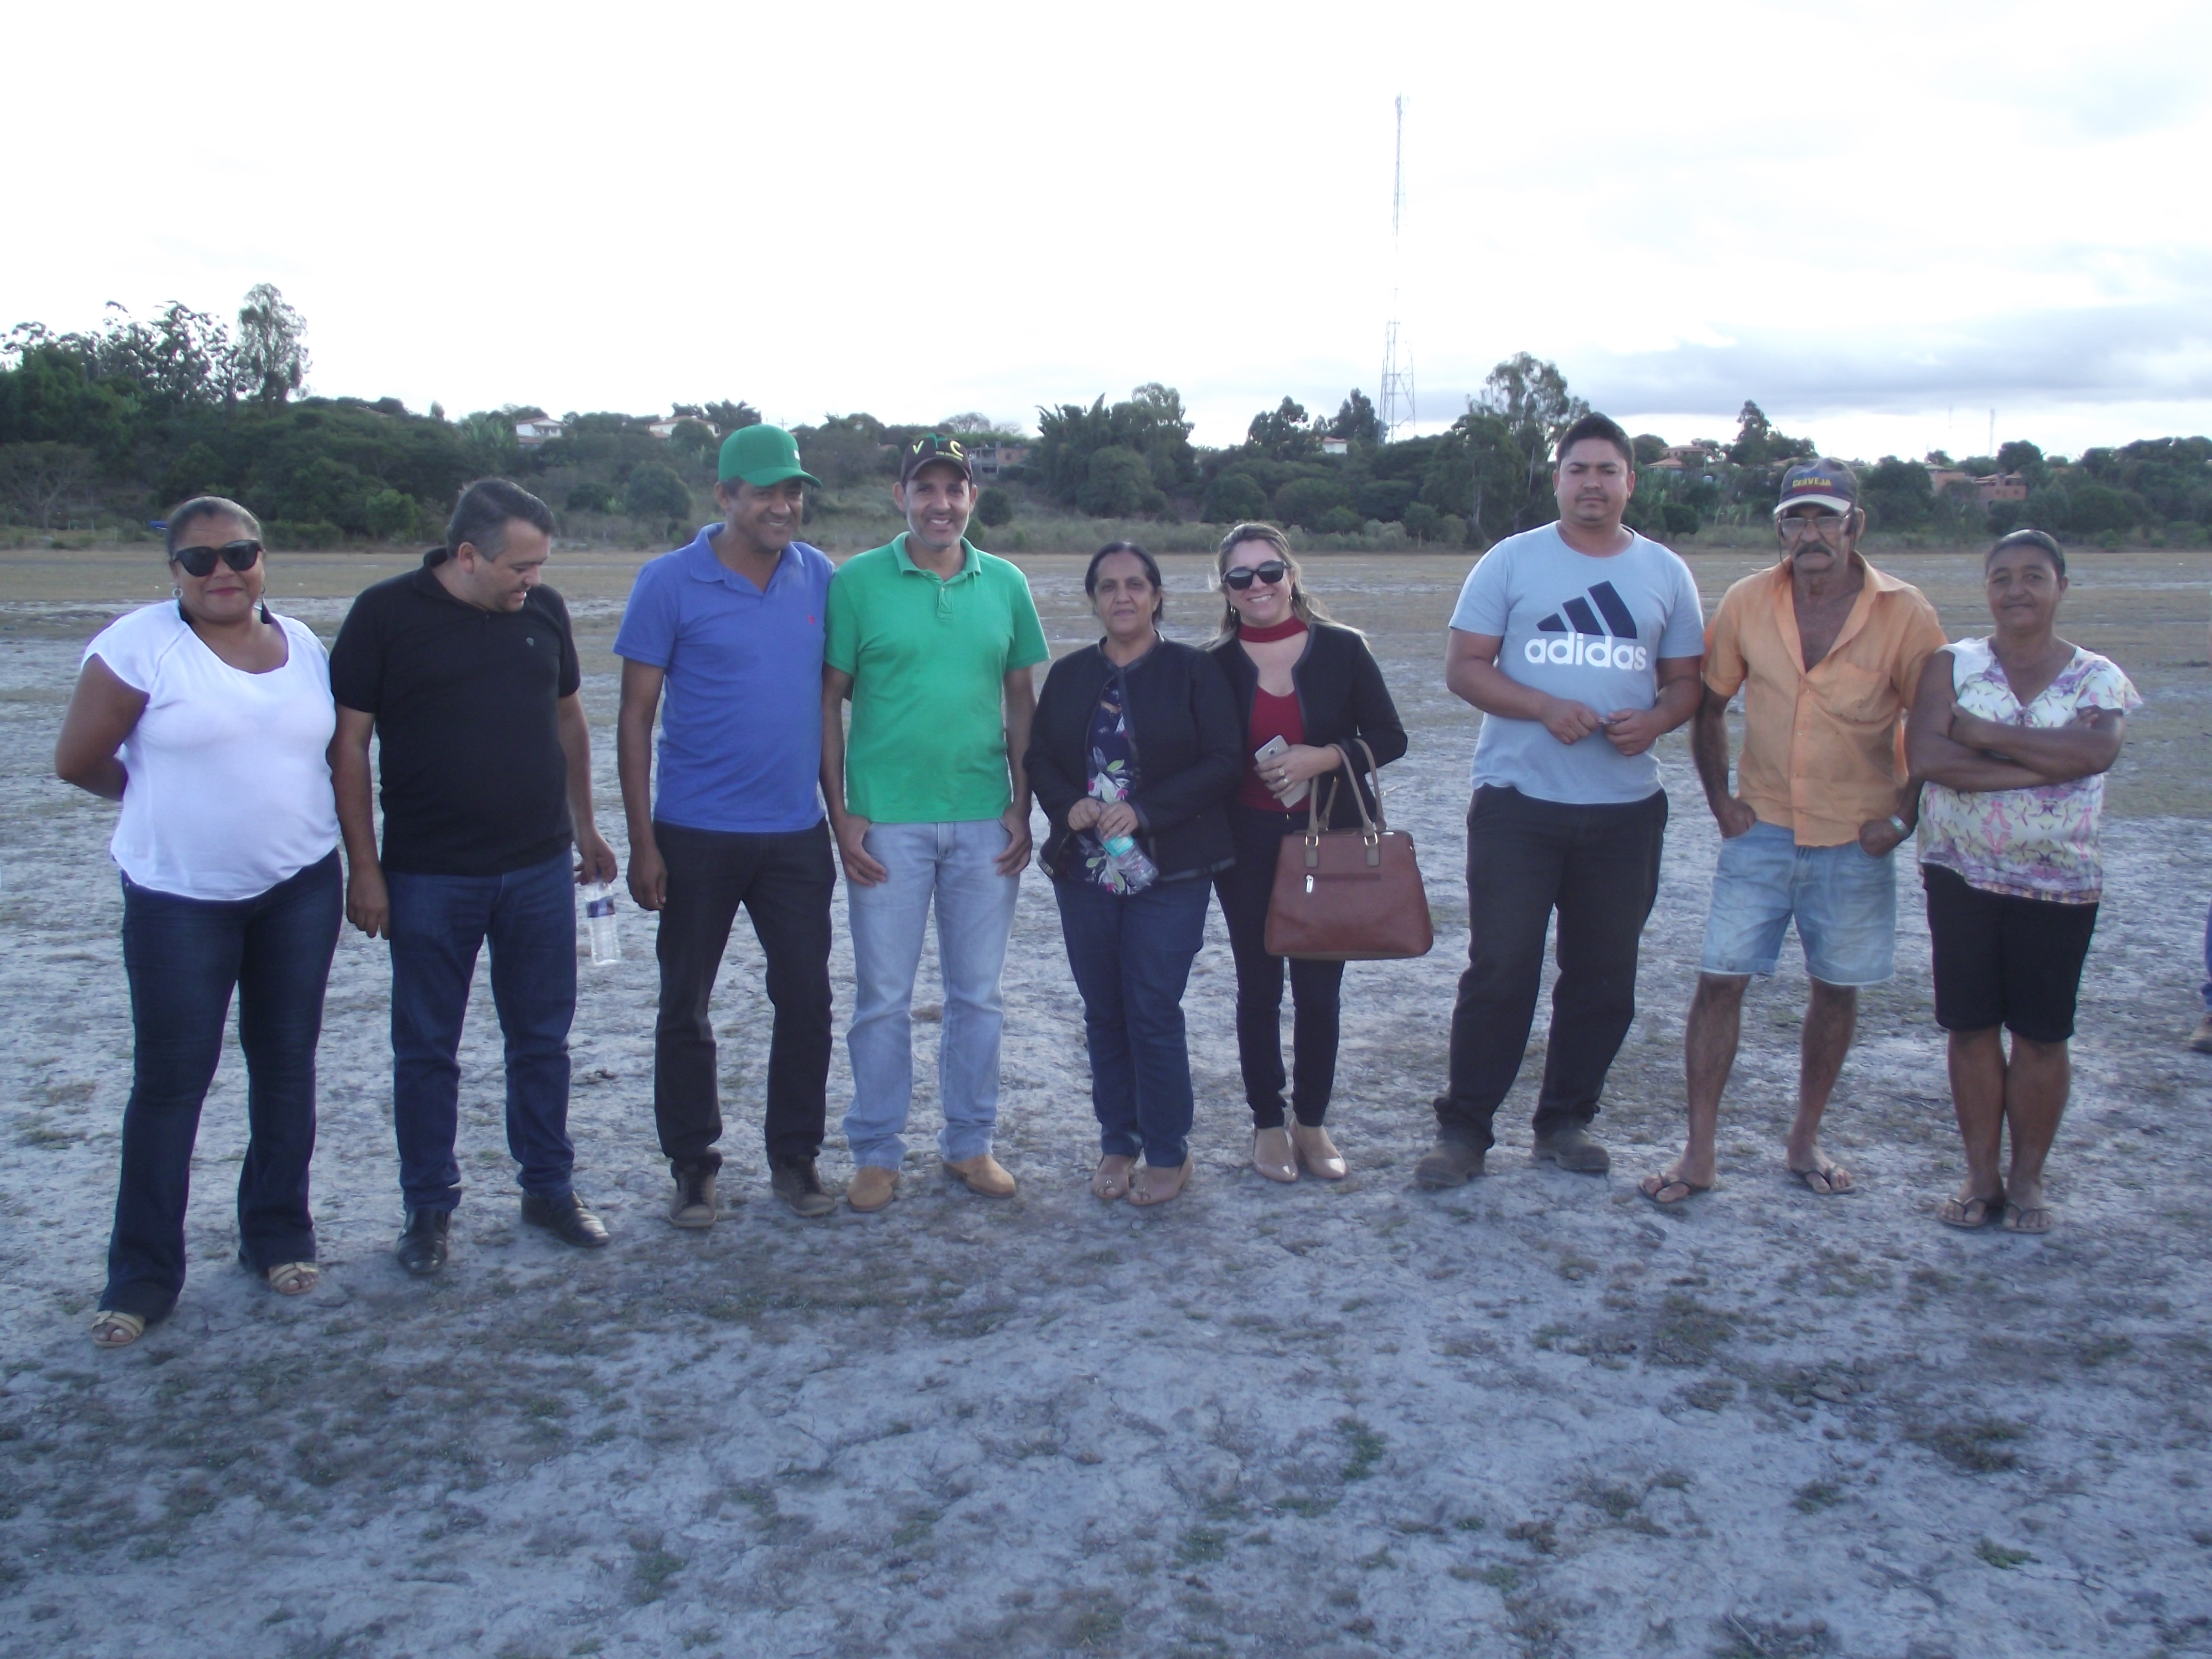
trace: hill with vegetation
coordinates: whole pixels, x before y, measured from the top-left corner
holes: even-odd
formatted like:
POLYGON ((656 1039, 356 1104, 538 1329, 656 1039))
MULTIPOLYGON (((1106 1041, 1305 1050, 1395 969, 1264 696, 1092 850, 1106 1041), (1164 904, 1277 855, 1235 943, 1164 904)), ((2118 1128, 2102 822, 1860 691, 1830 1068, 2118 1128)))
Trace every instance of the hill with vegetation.
MULTIPOLYGON (((665 539, 711 516, 715 454, 724 435, 761 417, 743 400, 676 405, 669 416, 507 407, 452 419, 437 405, 418 415, 394 398, 301 396, 309 364, 304 320, 272 285, 250 290, 234 325, 173 303, 149 321, 114 307, 101 329, 70 334, 23 323, 0 343, 0 536, 142 535, 174 502, 200 492, 233 495, 262 515, 273 543, 293 549, 436 538, 458 488, 487 473, 515 477, 553 504, 569 538, 633 543, 665 539)), ((1034 437, 971 414, 902 424, 855 412, 796 428, 804 459, 825 486, 809 501, 810 534, 830 547, 866 546, 895 530, 888 495, 901 444, 925 430, 957 431, 1000 462, 978 504, 979 537, 1006 550, 1081 544, 1132 524, 1159 550, 1197 550, 1227 523, 1262 518, 1297 528, 1313 548, 1478 547, 1555 517, 1547 463, 1555 434, 1589 408, 1555 366, 1523 353, 1496 366, 1463 413, 1443 432, 1385 443, 1372 401, 1354 388, 1334 414, 1311 413, 1291 397, 1255 416, 1239 445, 1201 447, 1176 390, 1154 381, 1121 399, 1041 405, 1034 437)), ((1873 529, 1906 542, 1972 542, 2025 523, 2101 544, 2201 545, 2212 538, 2212 439, 2148 439, 2068 459, 2015 441, 1990 456, 1885 458, 1859 466, 1873 529)), ((1671 445, 1657 434, 1635 437, 1640 475, 1629 521, 1665 540, 1765 525, 1780 471, 1815 447, 1776 430, 1756 404, 1744 404, 1734 438, 1671 445)))

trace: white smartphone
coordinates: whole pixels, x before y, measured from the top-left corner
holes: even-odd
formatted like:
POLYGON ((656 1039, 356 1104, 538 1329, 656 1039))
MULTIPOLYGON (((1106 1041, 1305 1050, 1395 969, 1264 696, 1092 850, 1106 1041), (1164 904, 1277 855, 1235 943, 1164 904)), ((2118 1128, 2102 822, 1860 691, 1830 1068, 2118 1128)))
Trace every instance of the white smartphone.
MULTIPOLYGON (((1264 774, 1269 762, 1286 752, 1290 746, 1279 733, 1256 750, 1254 757, 1255 763, 1264 774)), ((1286 798, 1280 798, 1285 806, 1293 806, 1304 803, 1310 788, 1310 781, 1300 783, 1295 792, 1286 798)))

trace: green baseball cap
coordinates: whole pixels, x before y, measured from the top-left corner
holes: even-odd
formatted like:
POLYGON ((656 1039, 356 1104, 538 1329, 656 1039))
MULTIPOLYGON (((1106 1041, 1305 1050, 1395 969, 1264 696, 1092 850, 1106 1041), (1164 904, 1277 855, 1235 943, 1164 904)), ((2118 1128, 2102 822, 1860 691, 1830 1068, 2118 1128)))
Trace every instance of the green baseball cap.
POLYGON ((820 488, 820 481, 802 468, 795 440, 784 428, 762 423, 756 423, 737 428, 724 440, 720 451, 718 477, 720 482, 740 481, 759 489, 796 477, 820 488))

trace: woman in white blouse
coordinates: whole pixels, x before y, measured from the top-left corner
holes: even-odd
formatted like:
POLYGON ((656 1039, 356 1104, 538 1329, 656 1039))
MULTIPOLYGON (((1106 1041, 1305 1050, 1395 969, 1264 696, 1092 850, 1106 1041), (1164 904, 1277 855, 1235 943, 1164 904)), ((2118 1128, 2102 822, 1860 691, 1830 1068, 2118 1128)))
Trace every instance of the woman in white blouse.
POLYGON ((2104 779, 2124 744, 2126 714, 2142 700, 2116 665, 2058 636, 2055 623, 2068 585, 2063 550, 2044 532, 2022 529, 2000 539, 1985 556, 1985 586, 1996 631, 1933 653, 1923 670, 1908 726, 1911 770, 1926 782, 1920 815, 1919 852, 1931 939, 1936 1023, 1948 1032, 1948 1072, 1968 1173, 1937 1218, 1969 1230, 1999 1221, 2017 1232, 2044 1233, 2053 1224, 2043 1168, 2068 1099, 2079 981, 2097 920, 2103 878, 2098 842, 2104 779), (2010 1163, 2001 1159, 2008 1131, 2010 1163))
POLYGON ((55 753, 60 778, 123 805, 110 849, 123 875, 123 941, 135 1036, 132 1087, 123 1118, 121 1175, 105 1288, 92 1330, 96 1344, 125 1346, 172 1310, 183 1285, 189 1170, 202 1104, 217 1064, 234 986, 247 1073, 250 1136, 239 1183, 240 1259, 283 1295, 305 1294, 318 1280, 307 1184, 316 1128, 315 1062, 325 989, 343 912, 338 832, 327 751, 336 728, 325 649, 307 626, 267 611, 260 526, 242 506, 204 496, 176 508, 166 530, 174 597, 119 617, 88 644, 55 753))

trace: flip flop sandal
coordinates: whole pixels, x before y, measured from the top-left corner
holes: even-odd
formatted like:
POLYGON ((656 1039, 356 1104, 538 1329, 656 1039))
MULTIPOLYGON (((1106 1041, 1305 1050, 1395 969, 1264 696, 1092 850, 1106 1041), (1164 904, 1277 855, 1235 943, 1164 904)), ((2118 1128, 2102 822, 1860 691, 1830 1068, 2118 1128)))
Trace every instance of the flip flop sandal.
POLYGON ((1787 1175, 1818 1196, 1844 1196, 1855 1194, 1859 1190, 1854 1176, 1841 1165, 1832 1165, 1828 1171, 1816 1168, 1803 1170, 1792 1169, 1785 1165, 1787 1175), (1833 1186, 1831 1172, 1841 1174, 1850 1179, 1852 1184, 1844 1187, 1833 1186), (1813 1186, 1814 1177, 1829 1183, 1825 1188, 1813 1186))
POLYGON ((2000 1220, 2006 1210, 2007 1204, 2003 1194, 1990 1198, 1972 1198, 1964 1200, 1948 1200, 1939 1208, 1936 1218, 1944 1224, 1963 1231, 1979 1231, 2000 1220), (1979 1216, 1971 1215, 1976 1206, 1982 1206, 1979 1216))
POLYGON ((2012 1207, 2003 1224, 2005 1229, 2022 1236, 2037 1237, 2045 1235, 2055 1229, 2056 1217, 2052 1207, 2045 1204, 2012 1207), (2034 1215, 2043 1216, 2045 1219, 2040 1227, 2033 1227, 2022 1224, 2024 1218, 2034 1215))
POLYGON ((265 1272, 265 1279, 270 1288, 280 1295, 290 1297, 306 1294, 316 1288, 319 1279, 319 1265, 311 1261, 298 1261, 271 1266, 265 1272))
POLYGON ((121 1310, 109 1310, 96 1314, 90 1328, 91 1337, 96 1346, 115 1348, 131 1345, 144 1333, 147 1322, 141 1317, 121 1310))
POLYGON ((1686 1202, 1692 1198, 1712 1190, 1717 1182, 1699 1184, 1678 1177, 1667 1177, 1662 1173, 1649 1176, 1637 1183, 1637 1190, 1649 1201, 1663 1208, 1671 1208, 1686 1202), (1680 1197, 1670 1199, 1660 1195, 1676 1188, 1686 1188, 1680 1197), (1657 1182, 1656 1187, 1645 1185, 1647 1182, 1657 1182))

